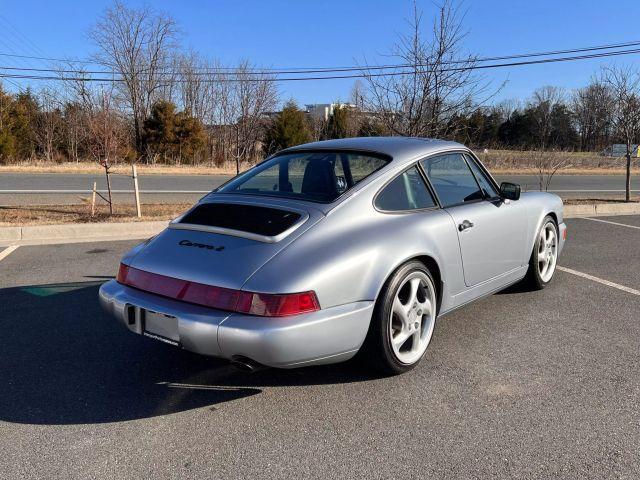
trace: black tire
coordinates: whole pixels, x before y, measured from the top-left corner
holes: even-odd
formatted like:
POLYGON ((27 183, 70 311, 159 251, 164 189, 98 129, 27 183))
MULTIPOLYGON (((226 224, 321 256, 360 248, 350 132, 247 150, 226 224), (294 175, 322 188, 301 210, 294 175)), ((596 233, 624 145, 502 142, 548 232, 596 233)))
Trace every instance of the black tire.
POLYGON ((532 250, 526 275, 522 281, 522 285, 531 290, 541 290, 552 281, 553 275, 546 281, 543 280, 540 274, 538 263, 538 259, 537 252, 539 251, 540 243, 540 232, 548 223, 552 223, 555 229, 556 237, 558 236, 558 227, 552 216, 546 216, 543 221, 540 229, 536 234, 536 239, 532 250))
MULTIPOLYGON (((436 299, 437 297, 436 284, 430 271, 424 264, 418 261, 409 261, 397 269, 385 283, 376 302, 366 339, 360 353, 360 359, 380 372, 387 375, 397 375, 412 370, 420 361, 424 355, 424 351, 417 360, 410 364, 402 363, 394 354, 389 335, 389 331, 391 319, 391 311, 397 290, 408 276, 417 271, 424 273, 430 280, 433 285, 436 299)), ((437 302, 433 301, 434 305, 435 317, 437 317, 437 302)))

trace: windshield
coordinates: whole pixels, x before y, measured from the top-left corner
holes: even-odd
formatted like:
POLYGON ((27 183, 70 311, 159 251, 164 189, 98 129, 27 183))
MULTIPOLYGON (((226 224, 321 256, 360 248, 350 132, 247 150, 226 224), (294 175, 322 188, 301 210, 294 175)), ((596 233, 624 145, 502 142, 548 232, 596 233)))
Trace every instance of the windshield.
POLYGON ((294 198, 327 203, 331 202, 365 178, 384 166, 391 160, 387 157, 355 152, 325 151, 301 151, 277 156, 250 170, 221 187, 217 192, 228 193, 254 194, 294 198))

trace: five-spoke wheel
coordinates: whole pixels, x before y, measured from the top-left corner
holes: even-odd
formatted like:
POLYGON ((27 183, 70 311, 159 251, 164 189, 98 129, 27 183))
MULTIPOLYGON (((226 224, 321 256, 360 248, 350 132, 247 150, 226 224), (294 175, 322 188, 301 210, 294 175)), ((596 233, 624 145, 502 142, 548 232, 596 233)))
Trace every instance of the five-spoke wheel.
POLYGON ((543 227, 540 232, 537 253, 538 269, 540 277, 546 284, 551 278, 555 270, 557 259, 557 249, 558 247, 556 227, 554 221, 548 221, 543 227))
POLYGON ((435 293, 433 283, 427 275, 420 271, 415 271, 406 277, 396 292, 389 321, 389 334, 393 351, 400 362, 410 365, 420 359, 427 347, 432 334, 435 322, 433 314, 435 302, 435 293))
POLYGON ((399 268, 386 283, 378 299, 363 351, 366 355, 367 360, 375 364, 385 372, 395 374, 404 372, 414 367, 424 355, 433 334, 437 312, 437 293, 432 274, 422 262, 410 261, 399 268))
POLYGON ((546 216, 543 221, 537 236, 531 256, 527 273, 524 280, 527 285, 535 289, 541 289, 552 280, 556 267, 558 256, 559 239, 558 234, 558 228, 555 221, 551 216, 546 216))

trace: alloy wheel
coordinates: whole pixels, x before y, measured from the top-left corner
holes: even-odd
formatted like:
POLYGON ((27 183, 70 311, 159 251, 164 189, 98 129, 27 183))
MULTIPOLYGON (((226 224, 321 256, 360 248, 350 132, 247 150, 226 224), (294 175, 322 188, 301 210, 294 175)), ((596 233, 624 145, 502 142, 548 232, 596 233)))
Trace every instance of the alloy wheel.
POLYGON ((537 254, 537 258, 538 272, 542 281, 546 283, 550 281, 554 273, 557 261, 557 250, 558 246, 557 237, 557 231, 553 222, 547 222, 541 230, 537 254))
POLYGON ((435 288, 430 278, 422 272, 414 271, 405 278, 396 292, 390 317, 389 328, 390 344, 397 359, 401 362, 409 365, 418 361, 424 353, 430 341, 435 326, 436 304, 435 288))

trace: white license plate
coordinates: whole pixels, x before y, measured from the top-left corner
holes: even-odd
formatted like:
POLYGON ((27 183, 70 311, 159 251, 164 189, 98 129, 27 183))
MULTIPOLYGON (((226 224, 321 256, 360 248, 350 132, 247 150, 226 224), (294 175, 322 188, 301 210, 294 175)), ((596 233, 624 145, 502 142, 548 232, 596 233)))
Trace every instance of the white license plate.
POLYGON ((175 317, 147 310, 142 310, 144 321, 143 335, 174 345, 179 345, 178 319, 175 317))

